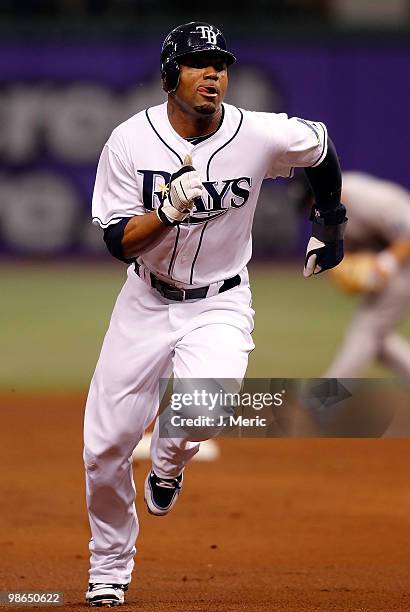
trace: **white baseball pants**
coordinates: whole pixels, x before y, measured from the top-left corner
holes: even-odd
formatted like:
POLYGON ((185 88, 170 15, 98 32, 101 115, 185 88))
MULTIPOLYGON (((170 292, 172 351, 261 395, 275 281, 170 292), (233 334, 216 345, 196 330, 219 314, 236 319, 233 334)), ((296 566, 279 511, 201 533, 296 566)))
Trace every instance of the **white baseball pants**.
MULTIPOLYGON (((92 537, 90 544, 90 582, 129 583, 134 563, 135 543, 138 533, 138 521, 135 505, 135 488, 132 471, 132 452, 155 417, 159 406, 159 378, 166 378, 173 372, 176 378, 224 378, 237 379, 239 385, 245 375, 249 353, 254 347, 251 335, 253 327, 253 313, 247 271, 241 273, 242 282, 239 286, 209 298, 183 302, 173 302, 165 299, 136 275, 130 266, 127 280, 118 297, 91 384, 86 406, 84 429, 84 458, 86 474, 86 498, 92 537)), ((199 444, 185 439, 161 439, 155 425, 151 448, 153 468, 158 476, 168 478, 178 475, 199 449, 199 444)))

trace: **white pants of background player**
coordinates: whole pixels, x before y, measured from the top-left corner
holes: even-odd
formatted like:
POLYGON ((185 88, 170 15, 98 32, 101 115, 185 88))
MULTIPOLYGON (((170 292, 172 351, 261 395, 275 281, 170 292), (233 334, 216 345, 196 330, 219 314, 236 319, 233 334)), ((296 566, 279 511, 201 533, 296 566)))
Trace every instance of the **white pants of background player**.
POLYGON ((394 331, 397 325, 410 312, 410 261, 391 279, 387 287, 379 294, 365 296, 362 301, 350 324, 344 339, 342 346, 324 375, 327 378, 350 378, 359 377, 363 372, 373 361, 377 360, 390 369, 399 377, 410 377, 410 343, 394 331))
MULTIPOLYGON (((90 544, 90 582, 129 583, 134 563, 135 543, 138 533, 138 522, 135 505, 135 487, 133 479, 131 453, 158 412, 159 401, 158 379, 167 377, 173 372, 176 378, 225 378, 243 380, 246 371, 249 353, 254 347, 251 335, 253 327, 253 313, 247 271, 241 273, 242 282, 239 286, 211 297, 185 302, 172 302, 163 298, 136 275, 130 266, 127 280, 117 300, 91 384, 86 406, 84 430, 84 457, 86 472, 86 494, 92 537, 90 544)), ((178 475, 199 449, 198 443, 182 439, 159 438, 157 423, 152 437, 151 454, 153 469, 159 477, 169 478, 178 475)))

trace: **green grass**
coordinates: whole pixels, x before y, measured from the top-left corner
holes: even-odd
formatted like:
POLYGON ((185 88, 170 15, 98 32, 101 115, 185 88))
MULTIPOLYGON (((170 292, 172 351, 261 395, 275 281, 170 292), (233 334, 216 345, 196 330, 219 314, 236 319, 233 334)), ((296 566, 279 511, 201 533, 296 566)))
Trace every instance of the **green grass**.
MULTIPOLYGON (((0 280, 2 292, 1 307, 2 314, 0 390, 82 390, 87 387, 95 365, 114 302, 125 277, 125 266, 114 265, 66 265, 6 266, 0 267, 0 280)), ((330 285, 325 276, 304 280, 298 267, 253 266, 250 271, 256 313, 254 337, 256 348, 251 357, 248 372, 249 377, 317 377, 323 372, 342 338, 344 329, 355 307, 355 301, 340 294, 330 285)), ((374 376, 386 374, 381 368, 373 367, 369 374, 374 376)), ((401 327, 406 336, 410 338, 410 320, 401 327)))

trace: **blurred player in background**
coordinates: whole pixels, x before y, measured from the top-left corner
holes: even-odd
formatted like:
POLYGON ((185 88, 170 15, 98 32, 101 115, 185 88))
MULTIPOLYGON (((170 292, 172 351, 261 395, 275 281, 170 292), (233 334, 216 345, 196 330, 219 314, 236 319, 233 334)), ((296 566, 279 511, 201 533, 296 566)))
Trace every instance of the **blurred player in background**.
POLYGON ((348 328, 341 346, 329 367, 322 376, 332 378, 360 377, 371 363, 377 360, 399 377, 410 376, 410 343, 396 332, 395 328, 410 310, 410 194, 403 187, 360 172, 345 172, 343 176, 342 200, 346 207, 349 220, 345 236, 346 252, 344 261, 330 273, 333 280, 344 292, 362 294, 363 298, 348 328))

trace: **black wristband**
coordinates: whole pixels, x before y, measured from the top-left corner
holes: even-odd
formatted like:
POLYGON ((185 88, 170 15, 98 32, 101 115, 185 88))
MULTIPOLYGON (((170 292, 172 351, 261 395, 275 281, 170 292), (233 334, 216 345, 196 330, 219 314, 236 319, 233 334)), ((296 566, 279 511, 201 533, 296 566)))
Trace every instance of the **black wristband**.
POLYGON ((312 222, 312 236, 323 242, 335 242, 343 239, 347 221, 346 214, 346 207, 340 203, 334 208, 326 211, 320 210, 314 205, 311 210, 310 219, 312 222))
POLYGON ((312 225, 312 236, 323 242, 335 242, 339 240, 343 240, 347 220, 339 224, 335 225, 324 225, 314 222, 312 225))
POLYGON ((170 221, 162 209, 163 205, 162 204, 156 209, 157 215, 160 220, 164 225, 169 227, 173 227, 179 224, 179 222, 177 221, 170 221))
POLYGON ((347 220, 346 215, 346 209, 344 205, 339 202, 336 206, 328 210, 319 210, 316 204, 312 207, 309 219, 314 223, 323 225, 327 226, 336 225, 342 223, 347 220))

